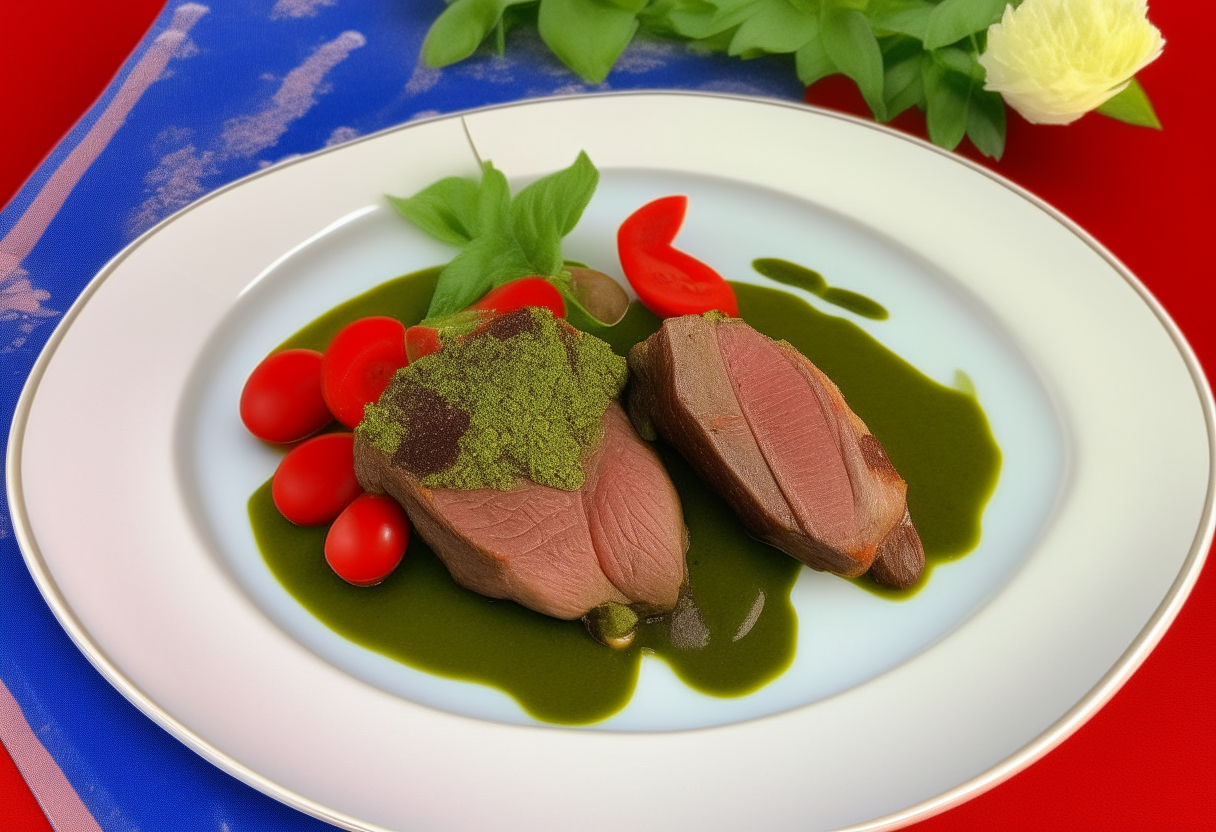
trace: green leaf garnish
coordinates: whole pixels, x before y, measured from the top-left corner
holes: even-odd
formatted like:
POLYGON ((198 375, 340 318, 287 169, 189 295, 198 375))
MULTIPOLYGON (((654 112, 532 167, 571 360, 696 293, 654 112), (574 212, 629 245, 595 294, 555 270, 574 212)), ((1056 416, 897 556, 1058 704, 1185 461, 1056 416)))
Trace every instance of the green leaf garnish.
POLYGON ((926 99, 926 121, 930 139, 940 146, 952 150, 960 143, 966 132, 972 80, 970 76, 959 73, 933 55, 934 59, 925 61, 922 73, 926 99))
POLYGON ((967 118, 966 135, 980 152, 989 157, 999 160, 1003 154, 1006 135, 1006 114, 1003 100, 996 92, 974 89, 972 93, 967 118))
POLYGON ((883 97, 883 62, 881 50, 867 18, 858 10, 837 8, 825 13, 822 21, 821 38, 826 54, 840 71, 851 78, 858 86, 866 102, 878 120, 886 121, 886 109, 883 97))
POLYGON ((534 274, 556 277, 562 269, 560 239, 572 231, 593 195, 598 182, 598 172, 585 153, 580 152, 574 163, 568 168, 545 177, 525 187, 511 202, 511 219, 513 235, 535 269, 534 274))
POLYGON ((925 49, 932 50, 957 42, 977 32, 985 30, 992 24, 999 21, 1008 0, 943 0, 929 13, 923 41, 925 49))
POLYGON ((583 151, 571 166, 530 184, 512 199, 506 177, 489 162, 484 163, 480 182, 454 176, 439 181, 408 198, 387 197, 392 205, 411 223, 443 242, 463 248, 439 275, 427 318, 456 313, 482 297, 489 290, 517 278, 536 275, 557 279, 564 273, 560 240, 575 227, 598 185, 598 172, 583 151))
POLYGON ((432 236, 446 243, 458 246, 468 243, 476 234, 479 227, 478 214, 479 187, 469 179, 458 177, 448 177, 435 183, 408 200, 389 196, 391 204, 406 218, 432 236))
POLYGON ((912 37, 919 41, 924 41, 931 15, 937 7, 926 0, 879 0, 869 7, 868 12, 876 32, 887 33, 901 33, 912 37))
POLYGON ((1137 126, 1147 127, 1160 130, 1162 126, 1145 92, 1137 80, 1133 78, 1126 88, 1097 108, 1097 112, 1108 117, 1137 126))
POLYGON ((597 84, 603 81, 638 28, 637 12, 629 9, 624 2, 614 3, 607 0, 542 0, 539 10, 538 27, 542 39, 558 58, 582 77, 597 84))
POLYGON ((925 107, 925 94, 922 74, 924 61, 928 58, 915 39, 908 37, 892 38, 888 47, 884 52, 884 60, 886 67, 884 74, 884 97, 888 118, 894 118, 912 106, 925 107))
POLYGON ((429 67, 441 67, 460 61, 470 56, 497 25, 506 4, 501 0, 455 0, 439 16, 428 32, 422 48, 422 58, 429 67))
POLYGON ((512 238, 499 232, 473 238, 439 274, 427 318, 457 313, 478 300, 494 287, 529 274, 528 260, 521 249, 512 238))
POLYGON ((737 28, 728 49, 728 54, 747 56, 766 54, 781 54, 795 52, 806 43, 819 36, 819 17, 799 11, 786 0, 768 0, 758 6, 758 10, 737 28))
POLYGON ((827 53, 822 38, 817 36, 800 48, 795 55, 795 61, 796 71, 799 79, 804 85, 809 86, 822 78, 838 72, 836 66, 827 53))

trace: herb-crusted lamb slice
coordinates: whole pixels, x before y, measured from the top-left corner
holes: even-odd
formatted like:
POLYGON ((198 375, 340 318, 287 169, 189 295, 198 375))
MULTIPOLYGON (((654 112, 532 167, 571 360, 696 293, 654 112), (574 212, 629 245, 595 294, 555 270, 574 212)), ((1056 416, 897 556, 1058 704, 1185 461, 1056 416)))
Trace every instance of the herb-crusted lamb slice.
POLYGON ((556 320, 545 310, 529 308, 495 318, 490 324, 401 370, 356 431, 355 460, 359 481, 368 492, 391 494, 406 510, 417 531, 438 554, 458 584, 491 597, 511 599, 541 613, 568 620, 588 616, 589 629, 602 640, 620 646, 631 638, 629 621, 674 609, 685 584, 687 537, 678 495, 655 452, 639 438, 615 399, 625 382, 625 363, 603 343, 556 320))

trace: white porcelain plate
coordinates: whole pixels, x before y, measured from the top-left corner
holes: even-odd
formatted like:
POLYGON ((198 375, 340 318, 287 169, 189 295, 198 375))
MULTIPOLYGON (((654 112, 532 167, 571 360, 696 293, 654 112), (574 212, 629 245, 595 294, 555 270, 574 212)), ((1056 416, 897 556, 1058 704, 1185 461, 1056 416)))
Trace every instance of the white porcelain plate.
POLYGON ((100 671, 143 711, 215 764, 285 802, 351 829, 815 829, 891 827, 964 799, 1042 755, 1093 713, 1146 656, 1187 596, 1212 535, 1212 398, 1188 346, 1141 285, 1090 237, 1028 194, 962 159, 879 126, 795 105, 693 94, 632 94, 534 101, 412 124, 266 170, 206 197, 144 235, 107 266, 68 313, 31 375, 12 430, 7 479, 17 532, 32 573, 61 622, 100 671), (477 176, 477 158, 492 159, 517 185, 569 164, 582 148, 601 170, 601 185, 564 253, 618 276, 614 230, 628 213, 659 195, 687 193, 691 207, 677 244, 732 278, 764 282, 748 265, 757 256, 791 259, 887 306, 891 319, 871 322, 802 295, 823 310, 849 318, 931 377, 951 385, 960 369, 973 384, 1004 458, 975 553, 936 570, 925 590, 902 604, 882 600, 834 577, 805 571, 794 589, 800 639, 793 667, 759 692, 731 700, 695 694, 654 657, 644 657, 637 693, 622 713, 587 729, 538 725, 504 693, 415 671, 342 639, 295 602, 269 574, 252 540, 244 505, 273 470, 278 456, 242 431, 235 406, 245 375, 270 349, 315 316, 388 278, 449 260, 453 251, 408 226, 385 206, 382 193, 410 194, 444 175, 477 176))

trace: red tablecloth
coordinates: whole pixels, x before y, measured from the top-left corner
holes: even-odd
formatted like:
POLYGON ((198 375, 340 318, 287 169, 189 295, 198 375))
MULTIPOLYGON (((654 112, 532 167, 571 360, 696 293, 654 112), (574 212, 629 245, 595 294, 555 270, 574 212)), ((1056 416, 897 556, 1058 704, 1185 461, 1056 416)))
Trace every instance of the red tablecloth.
MULTIPOLYGON (((1216 3, 1211 0, 1156 0, 1149 14, 1168 40, 1164 56, 1140 75, 1166 129, 1160 132, 1134 128, 1092 115, 1069 127, 1036 127, 1012 116, 1006 157, 990 166, 1049 201, 1094 235, 1127 264, 1162 302, 1190 341, 1211 378, 1216 367, 1216 333, 1209 323, 1216 294, 1216 270, 1210 261, 1216 214, 1216 109, 1212 103, 1209 39, 1216 31, 1216 3)), ((961 830, 1216 830, 1216 722, 1209 691, 1216 682, 1216 561, 1209 564, 1171 630, 1131 680, 1093 719, 1046 757, 991 791, 911 828, 923 832, 961 830)), ((1 1, 0 108, 5 126, 0 132, 0 203, 5 202, 104 86, 160 10, 160 0, 5 0, 1 1)), ((50 829, 8 758, 0 754, 0 828, 50 829)), ((809 102, 861 113, 861 102, 850 85, 829 79, 809 91, 809 102)), ((924 127, 908 116, 898 126, 920 133, 924 127)))

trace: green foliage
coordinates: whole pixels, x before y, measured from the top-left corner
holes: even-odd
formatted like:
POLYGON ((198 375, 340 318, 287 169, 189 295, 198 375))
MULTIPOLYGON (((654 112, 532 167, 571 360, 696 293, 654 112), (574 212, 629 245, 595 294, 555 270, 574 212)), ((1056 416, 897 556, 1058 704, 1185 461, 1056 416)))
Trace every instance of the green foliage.
POLYGON ((1138 126, 1147 127, 1160 130, 1162 126, 1145 92, 1137 80, 1133 78, 1125 89, 1097 108, 1097 112, 1114 119, 1138 126))
POLYGON ((508 3, 504 0, 456 0, 443 11, 429 30, 422 48, 422 57, 428 65, 437 67, 454 63, 469 57, 498 24, 508 3))
POLYGON ((593 83, 602 82, 638 28, 637 11, 626 7, 639 4, 626 0, 542 0, 539 7, 538 28, 542 39, 558 58, 577 73, 593 83))
POLYGON ((883 121, 888 120, 883 95, 884 74, 881 49, 868 20, 861 12, 854 9, 836 8, 826 12, 823 17, 821 37, 827 54, 837 68, 856 83, 876 119, 883 121))
MULTIPOLYGON (((435 21, 423 46, 423 58, 430 66, 442 66, 465 58, 492 35, 501 50, 505 31, 522 19, 524 11, 535 14, 542 39, 565 64, 592 84, 602 82, 637 31, 685 41, 694 50, 725 53, 745 59, 768 55, 793 55, 795 73, 807 86, 829 75, 842 74, 854 81, 875 118, 884 122, 915 106, 925 113, 931 140, 952 150, 966 137, 984 154, 999 158, 1005 146, 1005 105, 1000 96, 984 89, 985 72, 977 59, 985 47, 987 28, 1000 19, 1008 2, 1018 6, 1019 0, 455 0, 435 21)), ((1147 96, 1135 82, 1100 108, 1098 112, 1136 125, 1160 127, 1147 96)))
POLYGON ((430 235, 446 243, 461 247, 461 251, 439 274, 427 318, 453 314, 470 305, 494 287, 521 277, 537 275, 558 279, 562 274, 561 239, 574 228, 598 185, 598 171, 582 151, 571 166, 528 185, 512 199, 507 180, 489 161, 484 164, 480 182, 458 177, 444 178, 409 198, 387 197, 391 204, 405 218, 430 235))
POLYGON ((928 13, 923 41, 925 49, 936 49, 962 40, 977 32, 986 31, 989 26, 999 20, 1008 0, 943 0, 928 13))
POLYGON ((728 49, 730 55, 749 57, 765 54, 793 53, 809 41, 819 36, 819 26, 818 15, 810 15, 798 10, 785 0, 771 0, 757 6, 761 7, 738 27, 728 49))

